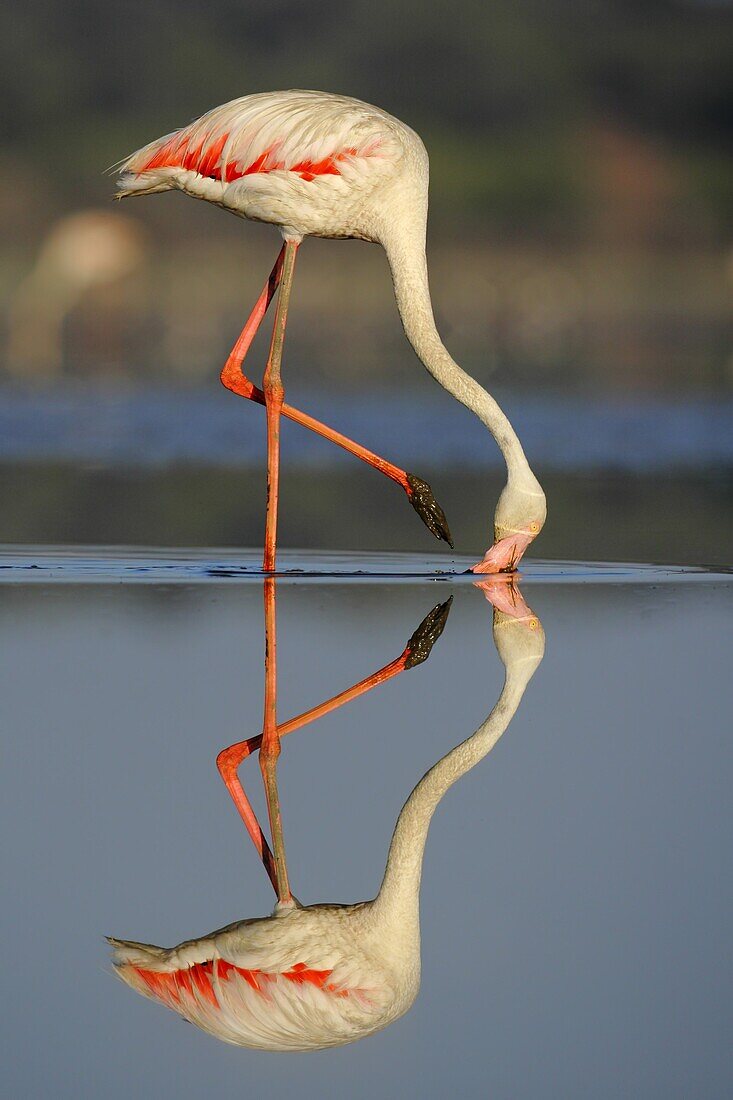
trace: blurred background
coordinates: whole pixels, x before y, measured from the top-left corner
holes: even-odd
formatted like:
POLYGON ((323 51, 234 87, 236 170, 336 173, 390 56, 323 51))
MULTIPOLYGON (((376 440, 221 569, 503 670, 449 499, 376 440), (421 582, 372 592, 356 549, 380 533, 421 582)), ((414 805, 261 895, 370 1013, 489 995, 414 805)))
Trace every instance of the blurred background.
MULTIPOLYGON (((0 12, 3 113, 0 170, 0 540, 7 542, 258 545, 262 537, 264 498, 264 411, 221 390, 217 375, 272 265, 279 243, 273 228, 244 223, 177 193, 112 205, 114 161, 221 102, 255 91, 299 86, 337 91, 377 103, 420 131, 431 156, 430 268, 437 322, 451 354, 504 403, 549 494, 549 521, 536 553, 551 557, 724 563, 729 558, 733 513, 733 361, 731 343, 733 167, 730 150, 733 9, 721 0, 593 0, 579 6, 555 0, 428 2, 176 0, 101 6, 84 0, 36 0, 0 12)), ((484 550, 502 477, 501 457, 483 427, 432 384, 403 337, 382 250, 359 242, 308 241, 299 260, 284 365, 287 399, 432 482, 462 553, 484 550)), ((432 544, 394 487, 289 423, 284 432, 282 538, 287 546, 426 549, 432 544)), ((263 332, 250 354, 248 373, 258 382, 269 338, 263 332)))

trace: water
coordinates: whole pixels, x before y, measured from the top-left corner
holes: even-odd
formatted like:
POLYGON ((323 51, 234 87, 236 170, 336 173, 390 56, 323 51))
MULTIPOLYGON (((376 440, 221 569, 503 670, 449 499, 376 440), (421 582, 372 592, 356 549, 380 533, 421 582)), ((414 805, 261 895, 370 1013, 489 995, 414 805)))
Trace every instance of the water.
MULTIPOLYGON (((262 584, 262 551, 258 549, 235 551, 228 549, 170 549, 95 547, 20 547, 0 548, 0 583, 119 583, 188 584, 215 583, 224 580, 262 584)), ((328 581, 371 583, 405 582, 474 584, 477 578, 470 570, 477 558, 452 554, 419 555, 395 552, 348 554, 340 551, 278 551, 278 576, 281 583, 321 583, 328 581)), ((720 583, 729 571, 712 567, 672 566, 631 563, 528 561, 522 565, 521 579, 545 583, 677 583, 706 580, 720 583)))
MULTIPOLYGON (((97 462, 140 467, 185 463, 201 465, 260 464, 264 453, 265 425, 263 413, 212 385, 199 389, 109 389, 65 384, 64 389, 42 392, 0 387, 0 462, 17 461, 97 462)), ((606 471, 646 474, 715 469, 729 471, 733 463, 732 400, 719 397, 685 397, 684 401, 655 396, 588 398, 548 392, 538 396, 497 394, 538 469, 606 471)), ((288 400, 381 454, 395 457, 410 469, 503 468, 502 457, 475 416, 438 390, 341 393, 314 389, 296 381, 288 390, 288 400)), ((321 468, 333 462, 333 449, 311 433, 287 424, 283 430, 288 454, 300 467, 321 468)))
MULTIPOLYGON (((168 945, 272 908, 271 888, 213 765, 219 748, 260 731, 263 693, 263 602, 257 555, 230 551, 63 550, 9 550, 0 560, 0 629, 4 656, 0 694, 6 739, 3 791, 5 984, 4 1074, 8 1096, 302 1095, 556 1097, 724 1097, 732 1090, 729 837, 733 770, 730 657, 733 580, 723 572, 583 563, 529 562, 520 589, 546 630, 546 653, 507 731, 494 750, 446 795, 429 830, 422 889, 422 987, 412 1010, 388 1029, 351 1046, 312 1055, 274 1055, 225 1046, 125 988, 111 976, 104 933, 168 945)), ((378 889, 394 821, 407 794, 427 768, 483 722, 499 696, 504 674, 492 638, 492 607, 463 571, 468 558, 299 554, 284 558, 277 599, 280 720, 314 706, 393 660, 431 606, 454 595, 449 619, 428 660, 284 740, 279 770, 286 845, 294 891, 302 902, 365 900, 378 889)), ((258 765, 250 760, 241 771, 258 813, 264 814, 258 765)))
MULTIPOLYGON (((5 544, 133 544, 181 547, 239 547, 262 542, 265 492, 265 420, 261 408, 236 400, 220 386, 197 389, 114 389, 81 384, 49 392, 0 387, 0 536, 5 544)), ((507 396, 506 405, 551 503, 538 551, 552 559, 620 560, 723 565, 728 561, 733 520, 731 402, 703 397, 682 402, 652 396, 603 400, 545 393, 507 396)), ((288 391, 289 399, 430 482, 448 518, 459 552, 480 555, 492 535, 494 506, 505 480, 500 453, 477 418, 436 388, 347 394, 319 391, 296 381, 288 391)), ((409 507, 400 488, 306 430, 287 421, 283 424, 280 529, 283 545, 344 550, 432 550, 436 544, 409 507)))

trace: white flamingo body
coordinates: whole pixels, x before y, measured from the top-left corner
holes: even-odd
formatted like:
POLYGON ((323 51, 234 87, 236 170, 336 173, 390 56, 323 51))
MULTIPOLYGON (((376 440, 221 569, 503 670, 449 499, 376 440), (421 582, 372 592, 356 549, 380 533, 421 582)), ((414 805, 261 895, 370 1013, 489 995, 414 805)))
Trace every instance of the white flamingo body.
POLYGON ((422 141, 415 132, 385 112, 350 98, 312 91, 289 91, 249 95, 215 108, 184 129, 164 137, 139 150, 122 165, 121 193, 150 193, 174 188, 214 203, 243 217, 278 225, 286 239, 299 240, 310 235, 332 238, 353 237, 377 241, 386 215, 384 188, 411 191, 415 197, 427 190, 428 160, 422 141))
POLYGON ((396 298, 405 333, 421 361, 438 383, 479 417, 495 438, 507 464, 508 479, 493 518, 495 544, 475 568, 478 573, 513 569, 546 520, 546 499, 511 425, 494 399, 452 359, 442 342, 435 325, 429 291, 425 250, 428 201, 429 161, 423 142, 413 130, 381 109, 347 97, 322 92, 293 90, 249 95, 217 107, 187 127, 145 146, 122 163, 119 197, 178 189, 247 218, 274 224, 295 248, 308 235, 336 238, 353 237, 382 244, 391 268, 396 298))
POLYGON ((164 1004, 204 1030, 229 1043, 276 1051, 304 1051, 348 1043, 385 1027, 409 1008, 419 989, 419 950, 416 967, 407 975, 403 966, 392 967, 375 940, 368 905, 277 908, 271 917, 241 921, 201 939, 187 942, 169 950, 114 941, 117 972, 135 990, 164 1004))
POLYGON ((376 899, 355 905, 278 906, 270 917, 239 922, 201 939, 188 941, 170 949, 113 939, 113 961, 118 975, 135 990, 164 1004, 213 1035, 233 1044, 276 1051, 303 1051, 348 1043, 384 1028, 407 1011, 418 993, 420 981, 419 891, 425 845, 432 815, 445 792, 491 750, 507 727, 544 652, 544 635, 537 618, 523 603, 506 613, 494 606, 494 639, 507 675, 496 706, 475 733, 436 763, 417 784, 401 811, 392 838, 383 880, 376 899))

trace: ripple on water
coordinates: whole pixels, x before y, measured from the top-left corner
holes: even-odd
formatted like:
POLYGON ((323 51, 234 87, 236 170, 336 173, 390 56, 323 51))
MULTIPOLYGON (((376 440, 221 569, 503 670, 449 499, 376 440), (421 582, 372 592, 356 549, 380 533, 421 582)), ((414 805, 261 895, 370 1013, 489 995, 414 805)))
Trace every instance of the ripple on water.
MULTIPOLYGON (((0 549, 0 583, 204 583, 257 582, 263 578, 260 549, 188 549, 108 547, 18 547, 0 549)), ((475 557, 438 554, 340 552, 295 550, 280 552, 278 576, 284 581, 318 583, 336 579, 340 582, 365 583, 373 581, 407 583, 435 582, 470 583, 477 578, 469 571, 475 557)), ((676 583, 722 579, 732 571, 717 568, 628 563, 529 560, 523 565, 519 576, 527 583, 575 584, 676 583)))

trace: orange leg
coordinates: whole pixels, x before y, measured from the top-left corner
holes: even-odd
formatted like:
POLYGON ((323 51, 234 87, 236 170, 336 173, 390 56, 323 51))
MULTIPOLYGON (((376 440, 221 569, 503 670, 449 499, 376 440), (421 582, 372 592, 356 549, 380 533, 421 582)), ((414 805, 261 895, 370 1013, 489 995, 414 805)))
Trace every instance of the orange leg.
POLYGON ((242 364, 280 283, 285 249, 283 244, 267 282, 225 364, 220 376, 223 385, 238 395, 255 400, 264 405, 265 401, 264 395, 241 371, 242 364))
POLYGON ((223 780, 262 861, 276 894, 279 893, 274 858, 252 806, 237 775, 237 769, 245 758, 261 746, 262 734, 257 736, 222 750, 217 757, 217 767, 223 780))
POLYGON ((265 690, 263 730, 259 758, 264 786, 273 847, 277 895, 279 904, 292 905, 293 901, 288 879, 276 769, 281 749, 279 732, 277 726, 277 653, 276 630, 276 602, 275 579, 269 576, 264 583, 265 615, 265 690))
MULTIPOLYGON (((418 477, 403 470, 314 418, 283 402, 279 412, 284 416, 329 440, 381 472, 401 486, 420 517, 433 534, 453 546, 447 521, 428 484, 418 477)), ((280 252, 267 282, 225 364, 220 376, 223 385, 236 394, 263 405, 267 405, 265 393, 244 375, 241 368, 247 353, 282 279, 286 245, 280 252)))
MULTIPOLYGON (((426 660, 435 642, 442 631, 450 609, 451 600, 432 609, 412 635, 400 656, 369 676, 320 704, 294 717, 276 728, 279 739, 342 706, 406 670, 426 660)), ((253 809, 238 777, 238 768, 247 757, 258 750, 263 742, 263 735, 258 735, 224 748, 217 756, 217 767, 264 865, 276 893, 278 889, 275 861, 253 809)), ((275 583, 269 577, 265 584, 275 583)))
POLYGON ((263 381, 263 387, 266 407, 268 460, 267 469, 267 508, 263 572, 271 572, 275 570, 279 487, 280 421, 284 397, 284 389, 281 378, 281 364, 288 310, 296 257, 299 243, 287 241, 285 245, 282 267, 281 281, 269 354, 263 381))

